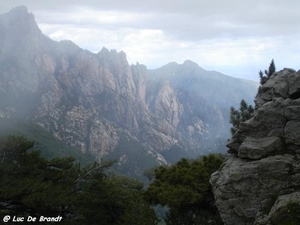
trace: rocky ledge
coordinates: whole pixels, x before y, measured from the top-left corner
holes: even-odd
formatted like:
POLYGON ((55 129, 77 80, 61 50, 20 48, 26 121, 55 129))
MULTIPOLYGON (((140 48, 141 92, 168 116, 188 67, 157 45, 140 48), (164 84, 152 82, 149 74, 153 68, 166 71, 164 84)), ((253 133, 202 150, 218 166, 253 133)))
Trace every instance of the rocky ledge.
POLYGON ((233 136, 227 145, 232 156, 228 158, 218 171, 212 174, 210 181, 212 186, 217 206, 223 221, 227 225, 259 225, 292 224, 300 215, 300 71, 297 72, 291 69, 285 69, 275 73, 270 77, 266 83, 259 88, 258 93, 255 99, 255 110, 254 117, 240 125, 239 129, 233 136))

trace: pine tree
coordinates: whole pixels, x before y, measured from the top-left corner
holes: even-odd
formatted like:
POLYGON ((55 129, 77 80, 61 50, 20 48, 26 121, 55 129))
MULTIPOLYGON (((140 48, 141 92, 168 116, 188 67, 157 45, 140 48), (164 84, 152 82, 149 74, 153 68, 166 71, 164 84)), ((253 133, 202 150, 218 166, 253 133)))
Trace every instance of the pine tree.
POLYGON ((204 224, 217 225, 222 224, 217 208, 215 207, 213 195, 211 187, 209 183, 210 175, 217 170, 224 161, 222 156, 211 154, 194 160, 182 159, 175 164, 168 167, 162 166, 155 170, 155 177, 144 194, 144 198, 151 204, 156 205, 168 206, 169 210, 166 216, 165 221, 167 225, 184 225, 204 224))
POLYGON ((244 99, 242 99, 240 103, 240 107, 238 110, 236 109, 232 106, 230 109, 230 123, 232 124, 232 128, 231 126, 230 130, 232 136, 238 129, 241 122, 244 122, 249 119, 253 117, 254 113, 254 109, 252 105, 248 105, 244 99))
POLYGON ((269 67, 268 71, 266 70, 265 69, 264 74, 261 70, 259 71, 260 83, 262 85, 269 79, 274 72, 276 72, 276 69, 275 64, 273 58, 272 60, 269 67))

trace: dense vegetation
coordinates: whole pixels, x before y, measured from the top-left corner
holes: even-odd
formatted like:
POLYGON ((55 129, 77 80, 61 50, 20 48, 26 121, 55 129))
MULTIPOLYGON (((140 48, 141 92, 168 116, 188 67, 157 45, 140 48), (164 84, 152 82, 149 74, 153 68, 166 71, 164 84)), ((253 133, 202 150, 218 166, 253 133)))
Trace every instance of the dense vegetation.
MULTIPOLYGON (((155 169, 153 180, 144 194, 145 199, 150 203, 154 205, 158 205, 167 206, 169 210, 166 216, 165 221, 167 225, 192 225, 199 224, 203 225, 208 224, 222 224, 216 207, 214 203, 214 199, 211 187, 209 183, 210 175, 218 169, 223 162, 223 158, 220 156, 211 154, 211 155, 201 157, 195 160, 182 159, 178 162, 168 167, 162 166, 155 169)), ((146 174, 151 180, 151 174, 149 170, 146 174)))
POLYGON ((183 159, 170 167, 159 167, 152 171, 152 177, 148 171, 148 176, 152 181, 147 190, 143 190, 143 184, 131 178, 110 174, 109 169, 114 162, 93 163, 83 167, 71 157, 55 158, 48 160, 41 157, 39 150, 33 150, 34 143, 21 136, 9 136, 0 140, 0 215, 14 215, 38 217, 43 216, 62 216, 62 224, 129 224, 154 225, 159 223, 152 206, 159 204, 168 206, 168 212, 164 222, 169 225, 208 224, 222 224, 214 203, 213 196, 209 182, 210 174, 218 169, 223 161, 222 157, 215 155, 204 156, 195 160, 183 159))
POLYGON ((0 141, 0 212, 1 216, 7 215, 34 216, 57 216, 59 215, 63 217, 63 224, 128 224, 157 224, 157 220, 154 212, 149 205, 142 199, 143 185, 141 183, 126 177, 110 175, 105 171, 111 166, 111 163, 95 163, 82 168, 79 163, 75 163, 73 158, 69 157, 46 160, 40 156, 40 151, 36 150, 31 150, 33 146, 33 142, 29 141, 23 137, 10 136, 0 141))

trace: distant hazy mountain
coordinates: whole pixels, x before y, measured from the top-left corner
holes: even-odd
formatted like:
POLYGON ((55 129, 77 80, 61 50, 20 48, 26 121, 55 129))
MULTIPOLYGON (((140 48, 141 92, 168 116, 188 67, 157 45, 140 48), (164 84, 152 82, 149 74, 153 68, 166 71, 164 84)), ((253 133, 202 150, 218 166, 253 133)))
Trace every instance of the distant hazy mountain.
MULTIPOLYGON (((149 77, 152 81, 167 80, 175 91, 179 94, 184 90, 188 92, 190 99, 192 95, 194 99, 194 104, 200 108, 198 113, 202 116, 199 117, 208 124, 219 118, 219 117, 213 113, 220 112, 222 117, 221 121, 225 126, 224 135, 229 136, 229 110, 230 106, 239 107, 240 102, 243 98, 248 104, 253 104, 254 97, 258 88, 258 83, 248 80, 230 77, 215 71, 207 71, 203 69, 195 63, 187 59, 182 65, 173 62, 157 69, 148 71, 149 77), (206 110, 213 110, 211 112, 206 110)), ((182 102, 186 102, 186 100, 181 98, 182 102)))
POLYGON ((237 106, 243 97, 247 102, 252 104, 258 87, 258 83, 248 80, 236 78, 231 77, 220 73, 215 71, 207 71, 203 69, 195 63, 187 59, 182 65, 173 62, 166 65, 158 69, 152 70, 149 71, 149 76, 153 79, 168 79, 174 88, 184 88, 194 92, 202 96, 212 104, 222 108, 228 108, 228 105, 232 105, 237 106))
POLYGON ((2 119, 16 117, 33 121, 59 139, 86 154, 91 154, 97 159, 104 157, 119 159, 116 167, 129 174, 141 174, 142 170, 159 163, 173 162, 181 157, 192 157, 212 151, 225 151, 223 144, 229 136, 228 119, 229 109, 231 105, 237 106, 242 98, 251 103, 258 88, 257 83, 231 77, 215 72, 207 72, 191 61, 187 61, 181 65, 171 63, 161 68, 154 70, 147 70, 146 66, 138 64, 129 66, 125 53, 104 48, 97 54, 82 49, 70 41, 56 42, 43 35, 36 23, 32 14, 28 13, 25 6, 13 8, 10 12, 0 15, 0 115, 2 119))

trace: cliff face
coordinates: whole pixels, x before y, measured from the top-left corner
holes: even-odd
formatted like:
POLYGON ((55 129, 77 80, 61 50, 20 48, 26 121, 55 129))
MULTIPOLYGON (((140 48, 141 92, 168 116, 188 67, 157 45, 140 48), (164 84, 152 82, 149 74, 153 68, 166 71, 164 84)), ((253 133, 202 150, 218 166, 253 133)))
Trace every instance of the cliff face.
POLYGON ((241 124, 239 129, 228 143, 229 151, 234 154, 221 166, 220 170, 212 174, 210 182, 212 184, 217 206, 219 210, 224 223, 227 225, 257 224, 255 225, 288 224, 283 222, 291 219, 299 209, 300 200, 299 196, 300 186, 300 79, 300 71, 296 72, 290 69, 284 69, 284 70, 274 73, 266 83, 260 87, 255 100, 256 104, 256 110, 253 118, 241 124), (291 206, 296 206, 291 210, 291 206))
MULTIPOLYGON (((205 91, 197 92, 195 86, 178 85, 184 77, 197 84, 200 91, 206 87, 205 78, 210 79, 214 77, 215 83, 219 83, 215 76, 206 76, 198 65, 189 61, 181 65, 175 64, 176 76, 171 78, 162 70, 156 70, 157 78, 153 79, 153 71, 149 71, 143 64, 129 65, 124 52, 110 51, 105 48, 96 54, 82 49, 70 41, 55 42, 42 34, 34 20, 34 16, 27 11, 25 6, 15 8, 9 12, 0 16, 0 114, 2 118, 17 116, 32 120, 60 139, 86 153, 91 153, 97 160, 106 155, 120 152, 114 157, 125 159, 129 157, 127 152, 122 150, 126 142, 129 150, 135 142, 138 150, 132 155, 138 155, 142 150, 144 157, 162 163, 166 163, 167 156, 163 153, 173 150, 174 160, 184 156, 195 156, 215 150, 216 137, 228 138, 224 134, 228 130, 226 126, 228 118, 223 115, 217 102, 212 102, 204 96, 205 91)), ((245 87, 249 86, 252 91, 247 94, 254 96, 256 85, 245 82, 245 87)), ((217 93, 222 89, 211 85, 211 94, 217 93)), ((220 75, 222 82, 230 79, 224 75, 220 75)), ((237 81, 236 87, 242 86, 239 79, 230 78, 237 81)), ((232 98, 224 94, 223 98, 224 102, 232 98)), ((228 102, 228 108, 239 103, 228 102)), ((239 97, 239 92, 234 95, 239 97)))

